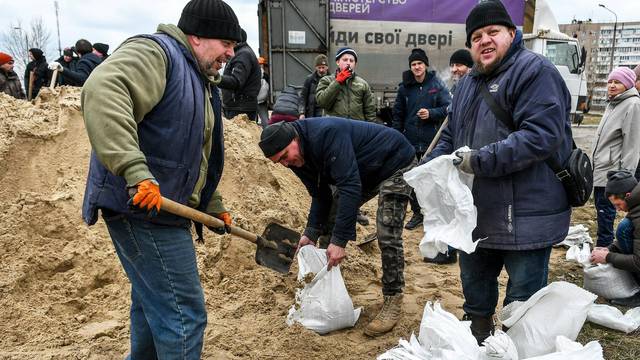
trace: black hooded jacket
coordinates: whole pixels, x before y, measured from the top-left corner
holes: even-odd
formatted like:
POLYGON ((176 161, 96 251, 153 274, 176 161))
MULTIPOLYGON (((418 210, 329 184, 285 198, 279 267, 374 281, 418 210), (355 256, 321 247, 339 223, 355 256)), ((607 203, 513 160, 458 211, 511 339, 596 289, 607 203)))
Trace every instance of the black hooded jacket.
POLYGON ((30 83, 29 81, 32 70, 34 75, 33 84, 33 88, 31 92, 31 97, 32 99, 36 97, 43 86, 48 86, 50 79, 51 73, 48 68, 46 58, 41 50, 37 48, 33 48, 29 50, 35 59, 28 63, 25 70, 24 81, 27 96, 28 96, 30 83))
POLYGON ((253 112, 257 111, 257 98, 261 85, 261 70, 256 56, 252 49, 245 41, 237 45, 234 49, 235 55, 227 64, 223 73, 222 79, 218 86, 222 89, 223 108, 226 110, 232 110, 244 112, 253 112))

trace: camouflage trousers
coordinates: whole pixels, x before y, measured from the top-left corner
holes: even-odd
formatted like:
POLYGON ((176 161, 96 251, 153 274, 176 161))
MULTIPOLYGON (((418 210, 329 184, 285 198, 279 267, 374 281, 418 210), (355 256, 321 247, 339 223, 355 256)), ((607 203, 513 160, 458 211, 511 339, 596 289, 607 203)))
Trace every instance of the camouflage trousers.
MULTIPOLYGON (((402 235, 407 205, 411 196, 412 188, 404 181, 403 174, 417 165, 415 158, 410 165, 397 171, 390 177, 379 184, 375 188, 363 193, 361 205, 378 195, 378 207, 376 217, 376 229, 379 248, 381 252, 382 268, 382 291, 384 295, 394 295, 402 292, 404 285, 404 259, 402 235)), ((335 220, 337 208, 337 189, 332 188, 334 197, 327 227, 324 235, 319 238, 319 247, 327 248, 335 220)))

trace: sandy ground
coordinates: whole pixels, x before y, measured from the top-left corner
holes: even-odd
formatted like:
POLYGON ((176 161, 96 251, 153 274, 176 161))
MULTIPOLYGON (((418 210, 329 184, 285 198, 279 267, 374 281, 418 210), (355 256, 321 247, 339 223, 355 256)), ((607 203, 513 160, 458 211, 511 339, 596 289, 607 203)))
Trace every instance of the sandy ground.
MULTIPOLYGON (((129 348, 128 312, 130 286, 117 259, 103 221, 89 228, 81 220, 81 208, 90 150, 79 108, 79 88, 62 88, 55 94, 45 92, 34 105, 0 94, 0 332, 0 359, 123 359, 129 348)), ((355 305, 365 309, 355 328, 320 336, 299 326, 288 327, 285 323, 286 312, 294 301, 296 265, 288 276, 257 266, 253 259, 255 247, 246 240, 205 232, 206 244, 196 245, 199 266, 207 303, 208 316, 203 359, 372 359, 418 329, 423 308, 426 301, 439 299, 447 310, 461 317, 463 299, 456 265, 436 266, 423 263, 417 247, 423 232, 419 230, 404 234, 406 264, 405 315, 397 327, 384 337, 371 339, 363 335, 363 328, 381 306, 379 248, 373 243, 359 247, 350 244, 342 272, 355 305)), ((257 146, 260 131, 257 125, 237 118, 225 121, 226 165, 220 189, 237 224, 258 233, 270 222, 277 222, 300 231, 304 227, 309 198, 303 186, 289 170, 272 164, 263 158, 257 146)), ((375 226, 357 226, 359 240, 375 231, 375 226)), ((364 207, 371 219, 375 216, 375 200, 364 207)), ((562 250, 554 252, 554 265, 564 256, 562 250)))

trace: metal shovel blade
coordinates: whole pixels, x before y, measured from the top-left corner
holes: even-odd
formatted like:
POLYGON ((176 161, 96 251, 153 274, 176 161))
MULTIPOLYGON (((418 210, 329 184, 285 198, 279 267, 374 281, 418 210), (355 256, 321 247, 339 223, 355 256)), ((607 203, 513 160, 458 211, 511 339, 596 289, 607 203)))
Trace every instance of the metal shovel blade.
POLYGON ((284 274, 288 273, 296 251, 297 244, 301 235, 295 231, 287 228, 275 223, 270 223, 265 229, 262 235, 257 241, 257 250, 255 256, 256 263, 284 274))

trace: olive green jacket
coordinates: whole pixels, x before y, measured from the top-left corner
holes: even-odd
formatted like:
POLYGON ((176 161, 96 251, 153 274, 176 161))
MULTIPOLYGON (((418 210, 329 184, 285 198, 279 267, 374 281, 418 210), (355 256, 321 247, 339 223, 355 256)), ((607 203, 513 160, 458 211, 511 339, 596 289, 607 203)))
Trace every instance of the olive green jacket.
MULTIPOLYGON (((93 71, 83 87, 81 98, 81 104, 86 128, 92 148, 100 162, 113 174, 124 177, 128 186, 132 186, 146 179, 155 179, 147 166, 145 154, 139 148, 137 132, 137 125, 161 100, 164 94, 166 83, 167 57, 160 45, 153 40, 145 38, 131 38, 123 43, 111 56, 93 71)), ((212 131, 205 132, 200 167, 200 173, 193 192, 188 201, 189 207, 197 207, 200 202, 200 194, 205 185, 208 166, 208 159, 212 144, 212 131)), ((211 84, 215 85, 220 82, 221 76, 207 78, 207 85, 203 94, 205 107, 205 127, 212 130, 215 122, 223 119, 216 119, 209 100, 211 96, 211 84)), ((177 26, 161 24, 157 30, 174 38, 195 56, 185 34, 177 26)), ((207 207, 207 213, 218 214, 225 211, 220 194, 216 191, 207 207)))
POLYGON ((356 75, 352 78, 346 80, 345 84, 341 84, 336 81, 336 74, 323 77, 319 82, 316 89, 316 101, 319 106, 325 109, 326 115, 359 120, 374 121, 376 118, 376 108, 374 98, 369 85, 364 79, 356 75))

